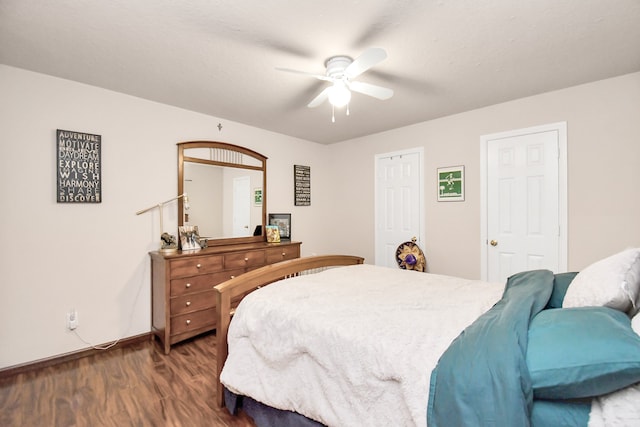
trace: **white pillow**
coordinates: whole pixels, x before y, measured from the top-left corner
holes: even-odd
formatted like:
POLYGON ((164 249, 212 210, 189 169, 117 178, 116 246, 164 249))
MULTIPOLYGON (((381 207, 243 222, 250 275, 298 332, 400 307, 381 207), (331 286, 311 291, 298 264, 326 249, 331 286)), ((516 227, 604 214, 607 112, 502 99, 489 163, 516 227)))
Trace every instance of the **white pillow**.
MULTIPOLYGON (((625 426, 637 425, 637 423, 640 418, 640 391, 640 382, 630 386, 606 395, 600 396, 593 399, 591 409, 588 427, 625 426)), ((640 314, 636 314, 631 320, 632 328, 640 336, 640 314)))
POLYGON ((563 307, 604 306, 610 307, 627 313, 631 316, 638 312, 640 301, 640 248, 631 248, 592 264, 577 274, 568 287, 563 303, 563 307))

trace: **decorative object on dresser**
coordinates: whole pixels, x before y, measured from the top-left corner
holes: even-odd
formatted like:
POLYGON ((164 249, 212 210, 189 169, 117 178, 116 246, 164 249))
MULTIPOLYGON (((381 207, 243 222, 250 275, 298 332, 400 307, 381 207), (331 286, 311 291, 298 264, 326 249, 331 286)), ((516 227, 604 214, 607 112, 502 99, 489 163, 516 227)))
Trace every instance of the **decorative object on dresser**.
POLYGON ((270 213, 268 216, 268 225, 274 226, 278 227, 281 240, 291 240, 291 213, 270 213))
POLYGON ((172 201, 184 198, 184 203, 185 209, 189 209, 188 198, 187 194, 185 193, 160 203, 136 212, 136 216, 157 208, 159 210, 160 226, 161 237, 160 242, 160 251, 167 252, 175 252, 178 248, 176 237, 173 235, 164 231, 163 218, 163 211, 164 205, 172 201))
POLYGON ((279 228, 277 226, 273 225, 267 225, 266 228, 266 234, 267 242, 272 243, 280 243, 281 239, 280 238, 279 228))
POLYGON ((181 250, 186 251, 199 250, 201 249, 201 245, 198 227, 193 225, 189 226, 179 226, 180 244, 181 250))

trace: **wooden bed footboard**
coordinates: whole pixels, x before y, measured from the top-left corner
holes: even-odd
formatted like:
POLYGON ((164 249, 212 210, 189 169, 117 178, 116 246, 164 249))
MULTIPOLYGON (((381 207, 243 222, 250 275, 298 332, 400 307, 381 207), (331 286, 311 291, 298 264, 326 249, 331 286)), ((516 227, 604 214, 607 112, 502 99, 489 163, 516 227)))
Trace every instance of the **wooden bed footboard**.
POLYGON ((226 281, 214 287, 216 300, 216 315, 217 319, 216 330, 216 357, 217 365, 216 388, 216 397, 217 403, 221 408, 224 404, 223 386, 220 381, 220 375, 228 354, 227 335, 232 313, 231 301, 236 299, 260 287, 284 278, 295 276, 307 271, 332 267, 360 264, 364 263, 364 258, 360 257, 344 255, 324 255, 299 258, 280 262, 256 269, 226 281))

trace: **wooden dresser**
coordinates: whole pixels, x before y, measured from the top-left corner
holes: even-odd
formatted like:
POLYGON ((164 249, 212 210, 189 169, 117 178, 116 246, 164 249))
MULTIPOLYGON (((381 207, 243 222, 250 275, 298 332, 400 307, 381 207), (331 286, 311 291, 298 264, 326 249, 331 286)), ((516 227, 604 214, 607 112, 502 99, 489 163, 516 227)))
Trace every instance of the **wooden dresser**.
POLYGON ((272 243, 260 242, 255 243, 215 246, 195 252, 186 252, 162 253, 157 251, 150 253, 152 265, 151 275, 152 285, 152 332, 163 342, 165 354, 169 353, 171 345, 191 337, 216 328, 216 311, 213 286, 253 269, 269 264, 300 257, 300 242, 292 242, 272 243))

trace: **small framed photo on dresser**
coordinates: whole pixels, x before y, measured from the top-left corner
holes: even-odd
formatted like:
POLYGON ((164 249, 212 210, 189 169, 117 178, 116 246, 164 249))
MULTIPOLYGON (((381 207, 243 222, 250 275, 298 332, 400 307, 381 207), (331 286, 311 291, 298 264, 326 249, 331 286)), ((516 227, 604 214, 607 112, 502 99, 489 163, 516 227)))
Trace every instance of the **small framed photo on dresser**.
POLYGON ((266 227, 266 238, 268 243, 280 243, 281 241, 278 226, 268 225, 266 227))
POLYGON ((197 226, 189 226, 185 225, 183 226, 179 226, 180 246, 182 251, 190 251, 197 250, 201 249, 200 240, 199 234, 197 226))
POLYGON ((279 230, 279 235, 282 240, 291 240, 291 213, 270 213, 268 216, 268 225, 277 226, 279 230))

